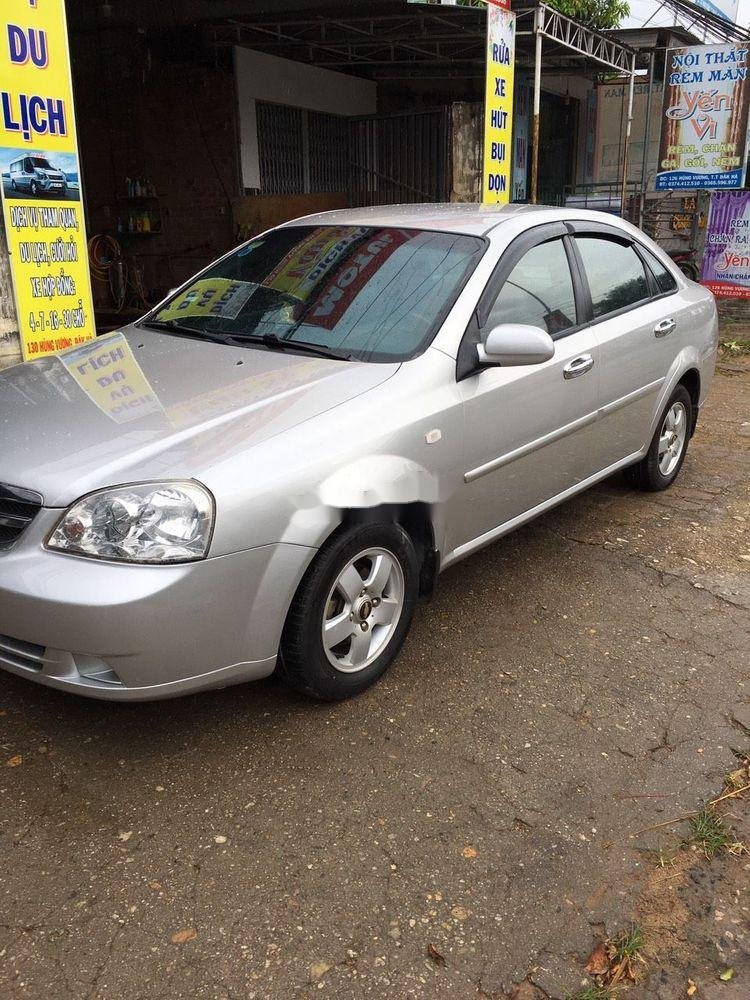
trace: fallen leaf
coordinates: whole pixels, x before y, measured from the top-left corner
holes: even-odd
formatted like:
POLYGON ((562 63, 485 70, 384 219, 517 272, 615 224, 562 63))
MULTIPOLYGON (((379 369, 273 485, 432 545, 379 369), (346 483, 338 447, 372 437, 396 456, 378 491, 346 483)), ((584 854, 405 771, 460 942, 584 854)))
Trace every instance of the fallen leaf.
POLYGON ((697 987, 694 981, 688 978, 687 996, 692 997, 697 991, 697 987))
POLYGON ((310 975, 311 979, 315 980, 319 979, 326 974, 326 972, 330 970, 331 966, 329 963, 322 961, 310 964, 310 975))
POLYGON ((477 850, 471 846, 466 846, 462 851, 463 857, 467 858, 473 858, 477 857, 477 850))
POLYGON ((592 975, 606 975, 609 970, 609 960, 603 943, 599 943, 592 952, 585 967, 585 971, 592 975))
POLYGON ((227 837, 223 835, 218 835, 214 837, 215 844, 222 845, 227 843, 227 837))
POLYGON ((446 960, 443 954, 439 952, 437 948, 432 943, 428 943, 427 948, 427 955, 434 961, 436 965, 443 967, 446 965, 446 960))
POLYGON ((158 881, 154 880, 149 882, 149 886, 153 891, 158 891, 162 889, 162 885, 158 881))
POLYGON ((133 835, 133 831, 121 831, 118 835, 118 839, 123 842, 127 842, 133 835))
POLYGON ((719 975, 719 979, 725 982, 729 981, 733 978, 734 974, 734 969, 730 967, 719 975))
POLYGON ((466 908, 462 906, 456 905, 451 910, 451 915, 456 919, 460 921, 466 920, 471 915, 471 911, 466 908))
POLYGON ((20 755, 15 755, 8 760, 6 766, 11 768, 19 766, 23 763, 23 757, 20 755))
POLYGON ((197 937, 197 932, 194 928, 190 928, 174 933, 171 938, 172 943, 177 944, 182 944, 194 939, 197 937))

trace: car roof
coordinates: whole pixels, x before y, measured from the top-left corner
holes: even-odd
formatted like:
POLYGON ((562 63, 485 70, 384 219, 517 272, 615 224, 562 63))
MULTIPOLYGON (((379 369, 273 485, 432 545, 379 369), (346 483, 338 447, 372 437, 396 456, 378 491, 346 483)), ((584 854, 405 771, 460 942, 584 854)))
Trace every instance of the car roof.
POLYGON ((346 225, 382 227, 394 226, 484 236, 504 222, 527 215, 529 226, 539 225, 549 221, 606 221, 619 228, 625 228, 616 216, 589 210, 557 208, 552 206, 523 204, 501 205, 470 203, 427 203, 378 206, 336 210, 318 213, 291 220, 284 225, 346 225))

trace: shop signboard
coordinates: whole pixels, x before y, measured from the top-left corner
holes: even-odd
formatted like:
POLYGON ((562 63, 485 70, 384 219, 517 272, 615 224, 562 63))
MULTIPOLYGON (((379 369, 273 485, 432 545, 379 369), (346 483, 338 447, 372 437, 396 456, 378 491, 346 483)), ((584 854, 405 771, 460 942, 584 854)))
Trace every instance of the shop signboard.
POLYGON ((707 287, 718 297, 750 298, 750 190, 717 192, 712 193, 707 227, 701 281, 707 287))
POLYGON ((0 22, 0 176, 4 217, 23 356, 27 361, 93 339, 95 333, 71 82, 64 0, 3 0, 0 22))
POLYGON ((739 0, 695 0, 696 5, 704 9, 717 16, 734 23, 737 19, 739 0))
POLYGON ((513 148, 512 144, 513 122, 515 37, 516 16, 510 12, 505 4, 499 4, 493 0, 487 4, 487 40, 483 174, 483 203, 507 204, 511 198, 513 159, 513 148))
POLYGON ((514 105, 513 140, 514 159, 513 164, 513 178, 512 201, 517 202, 524 202, 527 197, 527 184, 529 141, 529 132, 530 112, 532 95, 530 83, 523 79, 514 83, 515 94, 514 105))
POLYGON ((687 189, 726 189, 741 188, 744 182, 749 91, 748 74, 748 46, 739 44, 693 46, 670 49, 667 53, 661 136, 656 184, 656 190, 687 189))

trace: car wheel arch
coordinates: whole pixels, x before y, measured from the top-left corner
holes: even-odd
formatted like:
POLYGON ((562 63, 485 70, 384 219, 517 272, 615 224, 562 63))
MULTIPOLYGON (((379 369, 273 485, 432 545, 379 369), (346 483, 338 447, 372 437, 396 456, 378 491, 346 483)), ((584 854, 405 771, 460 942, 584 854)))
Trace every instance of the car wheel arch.
POLYGON ((690 367, 681 377, 678 384, 684 385, 690 396, 693 408, 692 423, 690 430, 691 437, 694 432, 697 420, 700 399, 701 385, 700 373, 696 367, 690 367))
MULTIPOLYGON (((652 416, 651 425, 648 431, 648 442, 650 442, 660 415, 666 401, 679 384, 684 384, 693 402, 694 420, 698 411, 698 404, 702 386, 701 371, 705 359, 702 360, 695 348, 685 347, 676 355, 662 384, 655 402, 652 416)), ((648 446, 647 442, 644 446, 644 451, 648 446)))
POLYGON ((398 524, 408 535, 416 551, 420 567, 420 596, 429 596, 434 592, 440 564, 440 555, 435 542, 435 530, 431 505, 423 501, 415 501, 401 504, 384 504, 368 508, 346 508, 341 510, 341 523, 339 528, 347 528, 357 524, 398 524))

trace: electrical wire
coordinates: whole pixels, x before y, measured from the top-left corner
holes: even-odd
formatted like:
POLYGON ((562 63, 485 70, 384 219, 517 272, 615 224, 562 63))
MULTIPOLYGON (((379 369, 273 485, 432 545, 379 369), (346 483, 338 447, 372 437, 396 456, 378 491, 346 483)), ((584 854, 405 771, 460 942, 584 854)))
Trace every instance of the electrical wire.
POLYGON ((96 234, 88 240, 88 254, 91 273, 93 279, 108 285, 115 312, 121 312, 129 301, 138 308, 150 308, 150 303, 147 296, 142 274, 134 256, 128 261, 124 255, 120 244, 115 238, 107 234, 96 234))
POLYGON ((119 243, 112 237, 106 234, 95 234, 88 240, 88 254, 91 273, 94 279, 108 285, 116 312, 121 312, 125 305, 127 290, 128 269, 119 243))

